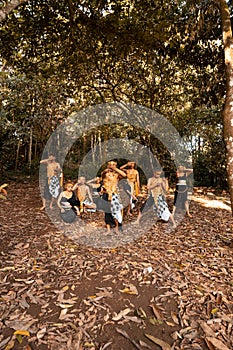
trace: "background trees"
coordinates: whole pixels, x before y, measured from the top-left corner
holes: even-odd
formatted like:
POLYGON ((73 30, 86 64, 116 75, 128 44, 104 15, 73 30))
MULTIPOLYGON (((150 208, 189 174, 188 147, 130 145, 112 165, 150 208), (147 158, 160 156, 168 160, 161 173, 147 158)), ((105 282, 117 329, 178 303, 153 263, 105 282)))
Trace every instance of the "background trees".
MULTIPOLYGON (((172 0, 167 2, 159 1, 86 1, 63 0, 58 3, 40 0, 25 2, 10 12, 2 22, 1 37, 2 92, 1 125, 3 149, 1 169, 33 169, 33 165, 38 163, 43 148, 52 130, 73 111, 82 109, 89 105, 113 101, 124 101, 143 105, 153 109, 167 117, 187 141, 193 154, 196 179, 199 184, 214 185, 225 184, 226 174, 224 158, 223 127, 221 112, 225 96, 225 73, 221 21, 218 2, 210 1, 180 1, 172 0), (10 146, 11 153, 7 154, 10 146)), ((89 149, 110 136, 107 128, 99 133, 97 129, 82 139, 82 153, 79 146, 71 150, 75 154, 85 154, 89 149)), ((157 154, 164 152, 161 147, 155 147, 155 140, 151 146, 157 154)), ((122 133, 133 135, 132 130, 122 130, 122 133)), ((232 5, 226 3, 231 17, 232 5)))

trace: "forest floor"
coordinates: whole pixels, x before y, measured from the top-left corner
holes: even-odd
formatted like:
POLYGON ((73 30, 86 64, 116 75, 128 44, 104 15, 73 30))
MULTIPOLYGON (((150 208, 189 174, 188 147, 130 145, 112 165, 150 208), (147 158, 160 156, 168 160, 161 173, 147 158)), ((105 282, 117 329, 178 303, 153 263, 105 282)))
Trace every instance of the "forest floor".
MULTIPOLYGON (((76 226, 70 225, 54 225, 46 213, 39 210, 41 203, 38 184, 27 182, 11 182, 8 186, 8 200, 0 200, 0 334, 0 349, 45 350, 147 350, 186 350, 231 350, 233 346, 233 269, 232 259, 233 245, 232 235, 233 231, 229 200, 227 193, 216 193, 210 189, 195 188, 190 205, 192 218, 185 216, 173 231, 167 223, 155 222, 148 226, 148 222, 134 229, 130 225, 118 236, 113 232, 109 235, 102 233, 103 213, 87 213, 76 226)), ((173 198, 169 196, 168 201, 170 206, 173 198)))

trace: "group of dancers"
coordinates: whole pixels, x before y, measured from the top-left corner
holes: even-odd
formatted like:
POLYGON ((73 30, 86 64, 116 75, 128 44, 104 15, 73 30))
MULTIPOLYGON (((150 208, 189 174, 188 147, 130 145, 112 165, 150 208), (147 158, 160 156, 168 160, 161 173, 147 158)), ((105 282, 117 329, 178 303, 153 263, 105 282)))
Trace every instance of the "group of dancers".
MULTIPOLYGON (((68 181, 63 185, 63 179, 62 170, 54 155, 51 153, 47 159, 41 160, 41 164, 47 164, 47 178, 45 183, 44 194, 42 198, 43 203, 41 210, 45 209, 46 205, 46 200, 50 200, 50 209, 52 209, 55 201, 57 201, 61 216, 64 222, 69 223, 73 222, 86 211, 103 211, 105 224, 108 232, 110 232, 111 228, 115 228, 116 233, 122 230, 123 216, 131 216, 136 203, 140 194, 140 178, 135 162, 128 162, 118 169, 116 161, 109 161, 105 170, 102 171, 101 176, 87 181, 84 176, 80 177, 76 183, 68 181)), ((176 225, 174 215, 177 208, 185 210, 188 216, 192 216, 189 211, 188 196, 187 176, 192 173, 192 169, 188 169, 183 166, 179 166, 176 173, 178 180, 175 191, 173 211, 170 213, 166 200, 166 194, 168 185, 161 169, 155 169, 152 177, 148 179, 147 187, 148 193, 148 198, 139 209, 137 218, 134 224, 139 224, 143 215, 152 207, 156 214, 157 218, 167 222, 170 221, 174 228, 176 225)))

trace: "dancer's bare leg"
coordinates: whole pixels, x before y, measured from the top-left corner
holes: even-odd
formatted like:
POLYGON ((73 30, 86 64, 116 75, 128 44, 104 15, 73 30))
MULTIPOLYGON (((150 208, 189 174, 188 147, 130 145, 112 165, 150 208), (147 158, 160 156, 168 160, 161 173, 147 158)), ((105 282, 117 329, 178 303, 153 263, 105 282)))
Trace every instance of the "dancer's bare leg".
POLYGON ((50 204, 50 209, 54 208, 53 207, 53 203, 54 205, 55 198, 52 197, 50 204))
POLYGON ((187 200, 185 203, 185 207, 187 215, 190 217, 192 217, 192 216, 189 211, 189 203, 187 200))
POLYGON ((174 206, 173 209, 172 214, 174 218, 174 216, 176 210, 176 206, 174 206))
POLYGON ((42 198, 42 208, 41 206, 40 210, 44 210, 46 206, 46 202, 45 198, 42 198))
POLYGON ((131 211, 131 204, 129 204, 127 208, 127 212, 126 215, 128 216, 132 216, 131 211))
POLYGON ((177 226, 175 222, 173 214, 171 214, 169 218, 169 219, 172 223, 173 227, 176 228, 177 226))
POLYGON ((74 207, 76 211, 77 216, 80 216, 80 211, 78 207, 76 206, 74 206, 74 207))
POLYGON ((137 219, 134 223, 137 224, 141 223, 140 222, 140 220, 142 216, 141 212, 139 211, 137 219))
POLYGON ((116 233, 119 233, 119 225, 118 220, 114 219, 116 225, 115 230, 116 233))

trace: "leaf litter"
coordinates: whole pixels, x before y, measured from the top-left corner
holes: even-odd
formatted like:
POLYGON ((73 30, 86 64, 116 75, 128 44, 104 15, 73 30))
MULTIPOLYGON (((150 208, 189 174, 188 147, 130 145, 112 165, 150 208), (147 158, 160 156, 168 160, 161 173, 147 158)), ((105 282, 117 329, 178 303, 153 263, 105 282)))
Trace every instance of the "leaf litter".
MULTIPOLYGON (((127 245, 113 248, 96 248, 90 245, 78 244, 55 228, 45 213, 39 211, 40 198, 37 186, 30 183, 23 184, 27 197, 22 196, 22 183, 8 183, 8 199, 0 202, 1 236, 0 294, 0 349, 47 350, 87 350, 153 349, 192 350, 227 350, 233 348, 233 311, 232 220, 231 214, 227 210, 204 206, 198 201, 191 201, 192 218, 185 217, 177 229, 170 233, 166 233, 166 224, 157 223, 143 235, 127 245)), ((198 198, 203 197, 206 203, 208 196, 198 189, 198 198)), ((102 217, 96 217, 96 225, 102 225, 102 217)), ((211 199, 215 198, 212 192, 211 199)))

